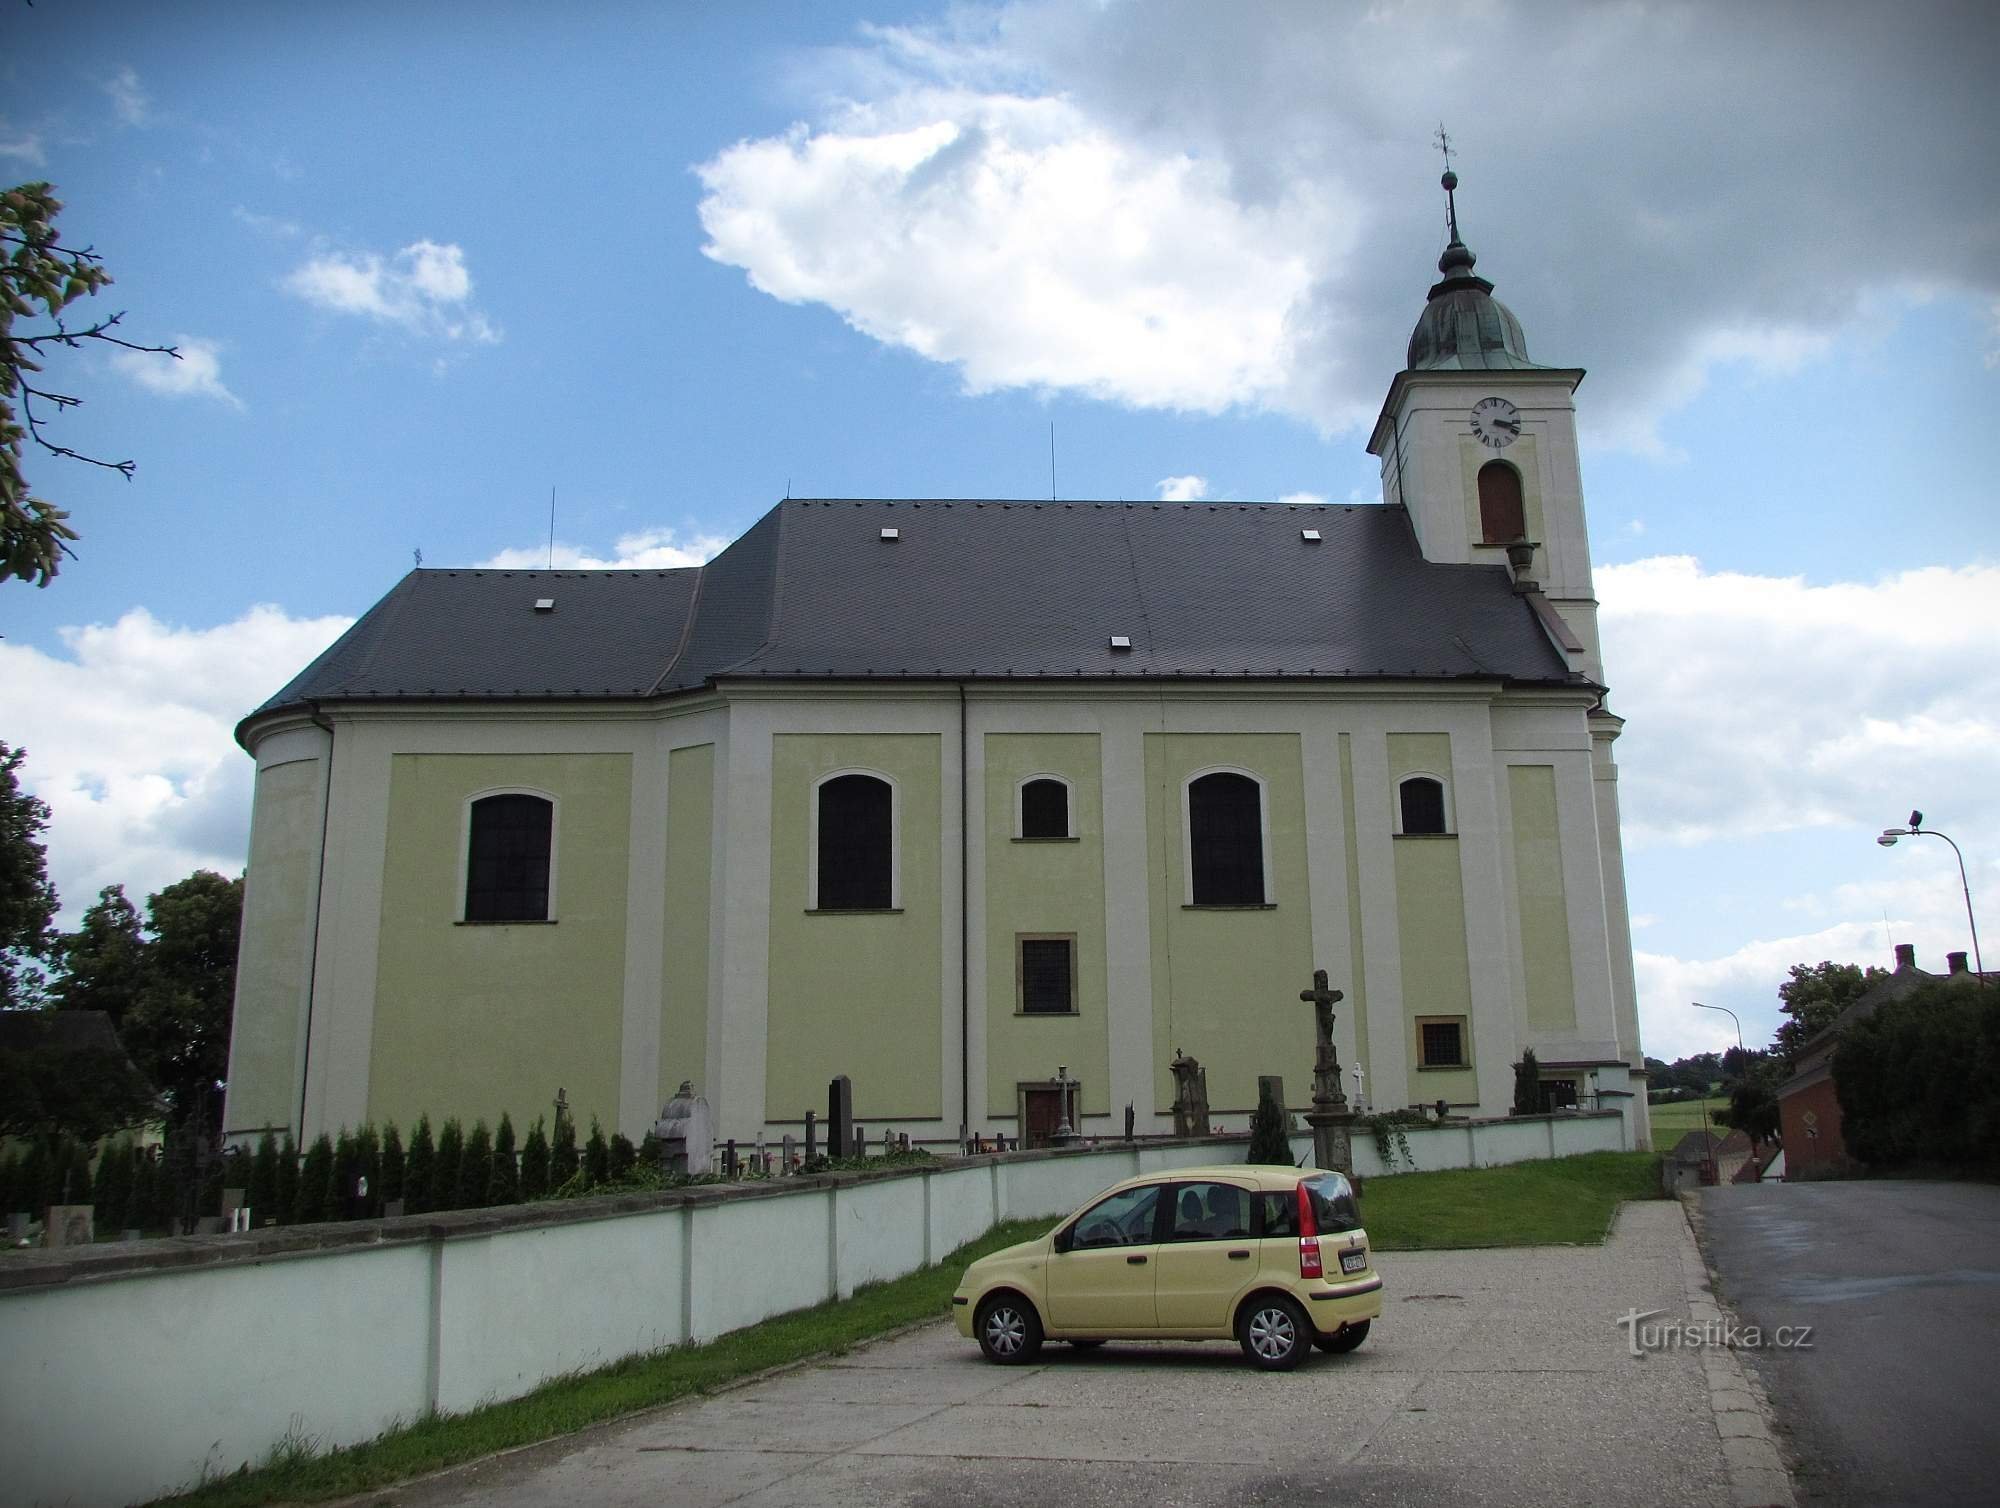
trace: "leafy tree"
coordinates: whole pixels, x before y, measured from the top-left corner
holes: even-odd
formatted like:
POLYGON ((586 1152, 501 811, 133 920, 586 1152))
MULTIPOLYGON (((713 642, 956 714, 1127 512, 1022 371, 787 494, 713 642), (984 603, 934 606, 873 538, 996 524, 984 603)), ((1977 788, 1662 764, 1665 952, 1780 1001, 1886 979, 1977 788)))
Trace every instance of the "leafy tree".
POLYGON ((132 1160, 130 1144, 122 1140, 106 1143, 100 1150, 92 1188, 92 1198, 97 1226, 105 1232, 123 1229, 130 1195, 132 1160))
POLYGON ((534 1201, 546 1197, 550 1188, 551 1162, 551 1150, 542 1120, 539 1116, 532 1126, 525 1142, 521 1161, 520 1196, 523 1201, 534 1201))
POLYGON ((1989 1176, 2000 1171, 2000 992, 1948 978, 1924 983, 1843 1030, 1832 1063, 1847 1149, 1870 1166, 1912 1164, 1962 1168, 1989 1176))
POLYGON ((243 879, 228 880, 211 871, 201 870, 148 898, 149 943, 144 985, 128 1016, 124 1036, 128 1050, 169 1101, 173 1122, 211 1133, 221 1109, 218 1091, 226 1072, 243 893, 243 879))
MULTIPOLYGON (((46 802, 20 789, 19 771, 27 752, 0 742, 0 1010, 38 1003, 46 979, 40 966, 49 959, 56 938, 50 927, 59 903, 56 892, 46 875, 46 846, 40 841, 51 815, 46 802)), ((0 349, 4 349, 6 313, 0 308, 0 349)))
POLYGON ((333 1195, 334 1147, 330 1136, 323 1132, 313 1143, 306 1155, 299 1177, 294 1207, 294 1223, 302 1224, 322 1222, 330 1218, 330 1206, 333 1195))
POLYGON ((549 1186, 552 1190, 565 1184, 577 1173, 579 1162, 574 1121, 568 1114, 559 1112, 556 1117, 550 1149, 549 1186))
POLYGON ((74 1045, 52 1043, 17 1051, 0 1051, 0 1135, 59 1134, 90 1142, 117 1131, 134 1127, 158 1114, 158 1098, 145 1077, 120 1050, 93 1043, 74 1045))
POLYGON ((609 1181, 613 1183, 621 1182, 631 1174, 637 1160, 637 1152, 633 1143, 621 1133, 614 1133, 610 1139, 608 1165, 609 1181))
POLYGON ((279 1151, 276 1137, 267 1129, 260 1138, 252 1163, 246 1198, 252 1212, 253 1221, 261 1222, 276 1216, 279 1184, 279 1151))
POLYGON ((138 1000, 147 980, 148 948, 138 913, 126 896, 122 884, 103 888, 96 903, 90 907, 77 931, 59 936, 56 949, 63 973, 50 992, 56 1004, 61 1008, 101 1010, 117 1025, 122 1023, 138 1000))
POLYGON ((1275 1100, 1267 1093, 1260 1093, 1259 1101, 1250 1126, 1250 1141, 1247 1158, 1248 1163, 1277 1166, 1291 1166, 1294 1161, 1284 1123, 1284 1116, 1275 1100))
POLYGON ((1778 1140, 1780 1116, 1775 1088, 1786 1074, 1776 1062, 1762 1055, 1744 1054, 1744 1072, 1731 1087, 1728 1107, 1717 1111, 1715 1117, 1719 1123, 1743 1131, 1754 1145, 1778 1140))
POLYGON ((585 1145, 583 1161, 587 1182, 591 1187, 602 1186, 610 1181, 609 1146, 597 1118, 593 1116, 591 1133, 585 1145))
POLYGON ((429 1207, 436 1212, 461 1207, 457 1204, 464 1151, 464 1134, 457 1118, 450 1118, 445 1121, 438 1136, 430 1182, 429 1207))
POLYGON ((1538 1062, 1532 1048, 1524 1048, 1521 1059, 1514 1067, 1514 1084, 1512 1114, 1531 1115, 1542 1113, 1538 1062))
POLYGON ((389 1202, 402 1200, 406 1198, 405 1165, 405 1152, 399 1131, 394 1122, 389 1122, 383 1132, 381 1152, 381 1201, 385 1209, 389 1202))
POLYGON ((406 1213, 423 1213, 433 1209, 431 1194, 437 1156, 427 1114, 420 1116, 409 1146, 403 1182, 403 1195, 406 1213))
POLYGON ((161 1210, 159 1167, 149 1149, 137 1149, 134 1158, 132 1184, 126 1215, 128 1227, 144 1230, 161 1229, 166 1222, 161 1210))
POLYGON ((478 1208, 488 1206, 493 1167, 493 1148, 490 1134, 483 1119, 478 1119, 465 1141, 455 1202, 459 1208, 478 1208))
POLYGON ((54 224, 63 206, 46 182, 29 182, 0 193, 0 349, 0 578, 34 579, 46 586, 77 536, 67 522, 68 512, 30 493, 22 471, 23 445, 29 438, 53 457, 67 458, 117 471, 129 478, 136 467, 132 461, 105 461, 51 441, 42 430, 47 417, 81 403, 75 396, 34 385, 44 359, 53 348, 76 349, 89 342, 180 357, 172 347, 137 345, 112 333, 123 312, 80 326, 67 322, 63 311, 77 300, 94 295, 113 280, 92 248, 64 248, 54 224), (17 316, 47 321, 47 328, 15 329, 17 316))
POLYGON ((1792 965, 1787 980, 1777 987, 1781 1008, 1787 1019, 1777 1027, 1774 1044, 1788 1067, 1795 1064, 1800 1048, 1871 987, 1888 977, 1887 972, 1872 966, 1865 970, 1857 965, 1823 961, 1815 966, 1792 965))
POLYGON ((520 1173, 517 1157, 515 1132, 509 1115, 503 1111, 494 1139, 492 1174, 488 1202, 494 1205, 511 1205, 521 1200, 520 1173))

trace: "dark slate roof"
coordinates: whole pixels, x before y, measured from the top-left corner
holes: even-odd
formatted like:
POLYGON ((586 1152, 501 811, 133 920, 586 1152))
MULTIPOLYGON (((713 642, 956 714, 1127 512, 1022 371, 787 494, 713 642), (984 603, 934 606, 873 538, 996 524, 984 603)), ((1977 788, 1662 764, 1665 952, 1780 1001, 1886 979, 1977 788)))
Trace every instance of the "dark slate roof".
POLYGON ((1377 505, 1155 504, 971 501, 785 500, 705 567, 663 571, 415 570, 258 712, 333 700, 630 697, 689 691, 725 678, 1480 678, 1532 683, 1577 683, 1501 567, 1435 564, 1422 559, 1404 510, 1377 505), (1112 635, 1130 637, 1130 651, 1110 649, 1112 635))

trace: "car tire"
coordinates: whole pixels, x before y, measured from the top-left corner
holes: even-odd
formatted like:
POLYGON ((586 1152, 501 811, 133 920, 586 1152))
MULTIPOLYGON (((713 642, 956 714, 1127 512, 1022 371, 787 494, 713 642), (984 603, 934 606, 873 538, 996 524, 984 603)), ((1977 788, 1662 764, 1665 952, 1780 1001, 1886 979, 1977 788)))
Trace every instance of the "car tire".
POLYGON ((1331 1336, 1315 1337, 1314 1344, 1318 1349, 1329 1354, 1347 1354, 1358 1348, 1366 1339, 1372 1322, 1365 1320, 1350 1324, 1331 1336))
POLYGON ((1017 1365, 1032 1361, 1043 1345, 1043 1327, 1032 1305, 1014 1294, 999 1294, 988 1298, 978 1308, 975 1318, 975 1334, 987 1359, 1000 1365, 1017 1365))
POLYGON ((1253 1365, 1263 1370, 1282 1371, 1294 1369, 1309 1349, 1312 1330, 1304 1313, 1294 1301, 1280 1293, 1255 1296, 1243 1306, 1238 1316, 1237 1335, 1245 1355, 1253 1365))

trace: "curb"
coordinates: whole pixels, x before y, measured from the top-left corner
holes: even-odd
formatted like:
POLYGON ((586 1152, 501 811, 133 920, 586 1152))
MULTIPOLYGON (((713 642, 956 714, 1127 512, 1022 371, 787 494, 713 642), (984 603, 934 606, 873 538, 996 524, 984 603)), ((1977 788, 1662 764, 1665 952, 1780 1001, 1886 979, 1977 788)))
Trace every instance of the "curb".
MULTIPOLYGON (((1772 1426, 1772 1412, 1764 1390, 1729 1348, 1704 1348, 1700 1354, 1736 1508, 1797 1508, 1797 1499, 1772 1426)), ((1721 1327, 1726 1317, 1715 1295, 1711 1275, 1699 1247, 1700 1214, 1696 1195, 1684 1193, 1678 1197, 1688 1233, 1680 1254, 1683 1285, 1693 1325, 1721 1327)))

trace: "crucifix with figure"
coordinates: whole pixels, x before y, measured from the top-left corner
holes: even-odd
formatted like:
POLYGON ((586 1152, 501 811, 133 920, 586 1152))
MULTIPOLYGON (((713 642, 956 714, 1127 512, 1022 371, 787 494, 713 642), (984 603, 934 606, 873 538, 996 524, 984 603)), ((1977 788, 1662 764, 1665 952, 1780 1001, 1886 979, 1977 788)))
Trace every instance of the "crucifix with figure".
POLYGON ((1351 1172, 1351 1144, 1349 1129, 1352 1118, 1341 1085, 1341 1070, 1333 1037, 1335 1018, 1333 1006, 1344 999, 1343 991, 1330 988, 1327 970, 1318 969, 1314 971, 1312 988, 1300 992, 1300 1000, 1314 1007, 1316 1031, 1316 1056, 1314 1076, 1313 1109, 1306 1117, 1314 1132, 1316 1162, 1323 1167, 1351 1172))

